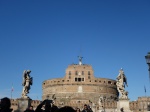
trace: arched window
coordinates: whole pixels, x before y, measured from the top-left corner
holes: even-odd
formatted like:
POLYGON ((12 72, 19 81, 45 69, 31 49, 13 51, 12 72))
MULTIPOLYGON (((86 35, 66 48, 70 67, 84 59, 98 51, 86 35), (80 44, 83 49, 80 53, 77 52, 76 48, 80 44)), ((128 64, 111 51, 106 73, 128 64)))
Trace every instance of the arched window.
POLYGON ((111 81, 108 81, 108 84, 111 84, 111 81))

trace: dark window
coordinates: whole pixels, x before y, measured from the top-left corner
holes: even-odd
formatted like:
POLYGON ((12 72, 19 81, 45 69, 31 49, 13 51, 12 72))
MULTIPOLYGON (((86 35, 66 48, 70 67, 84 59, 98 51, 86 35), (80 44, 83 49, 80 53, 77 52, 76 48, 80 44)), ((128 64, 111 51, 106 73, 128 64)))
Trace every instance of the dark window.
POLYGON ((81 80, 81 78, 78 78, 79 83, 81 80))
POLYGON ((111 84, 111 81, 108 81, 108 84, 111 84))
POLYGON ((84 78, 75 78, 75 81, 78 82, 84 81, 84 78))
POLYGON ((75 75, 78 75, 78 72, 76 70, 75 75))
POLYGON ((84 71, 82 71, 82 75, 84 75, 84 71))
POLYGON ((88 75, 90 75, 90 71, 88 71, 88 75))
POLYGON ((90 79, 90 76, 88 76, 88 79, 90 79))
POLYGON ((75 78, 75 81, 77 81, 77 78, 75 78))
POLYGON ((69 75, 71 75, 71 71, 69 71, 69 75))

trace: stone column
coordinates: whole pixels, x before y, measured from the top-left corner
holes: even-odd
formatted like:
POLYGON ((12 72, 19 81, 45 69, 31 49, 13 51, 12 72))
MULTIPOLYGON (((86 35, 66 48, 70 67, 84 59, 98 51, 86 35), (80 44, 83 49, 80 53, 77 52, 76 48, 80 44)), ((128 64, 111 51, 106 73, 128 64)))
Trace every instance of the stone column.
POLYGON ((117 103, 117 112, 131 112, 129 105, 129 99, 119 99, 119 101, 117 103))
POLYGON ((24 112, 31 104, 32 99, 28 98, 19 98, 18 101, 18 108, 17 112, 24 112))

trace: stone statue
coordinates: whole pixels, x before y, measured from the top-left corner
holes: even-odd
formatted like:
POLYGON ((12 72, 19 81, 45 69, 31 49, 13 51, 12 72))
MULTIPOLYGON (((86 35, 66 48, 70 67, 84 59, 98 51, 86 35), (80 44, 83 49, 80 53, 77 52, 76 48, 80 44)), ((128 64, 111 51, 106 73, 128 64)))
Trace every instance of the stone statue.
POLYGON ((30 76, 31 71, 29 70, 24 70, 23 75, 23 80, 22 84, 23 88, 22 94, 22 98, 30 98, 26 95, 29 93, 30 87, 31 86, 33 82, 33 78, 31 77, 30 76))
POLYGON ((82 58, 84 57, 78 56, 79 60, 79 65, 82 65, 82 58))
POLYGON ((129 92, 125 91, 125 86, 129 86, 127 84, 127 79, 122 68, 121 69, 119 72, 119 74, 116 79, 117 79, 116 82, 118 92, 119 90, 120 95, 120 99, 128 99, 128 93, 129 92))

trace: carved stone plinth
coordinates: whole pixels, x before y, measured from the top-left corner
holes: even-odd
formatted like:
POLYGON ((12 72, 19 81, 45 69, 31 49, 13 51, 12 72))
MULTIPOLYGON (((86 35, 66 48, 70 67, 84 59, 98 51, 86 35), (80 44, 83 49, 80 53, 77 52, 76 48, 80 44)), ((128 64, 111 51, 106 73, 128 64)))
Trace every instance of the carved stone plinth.
POLYGON ((117 112, 133 112, 130 110, 129 103, 129 99, 119 99, 119 101, 117 103, 117 112))
POLYGON ((31 101, 33 101, 29 98, 21 98, 19 99, 18 100, 18 108, 17 112, 23 112, 31 105, 31 101))

